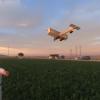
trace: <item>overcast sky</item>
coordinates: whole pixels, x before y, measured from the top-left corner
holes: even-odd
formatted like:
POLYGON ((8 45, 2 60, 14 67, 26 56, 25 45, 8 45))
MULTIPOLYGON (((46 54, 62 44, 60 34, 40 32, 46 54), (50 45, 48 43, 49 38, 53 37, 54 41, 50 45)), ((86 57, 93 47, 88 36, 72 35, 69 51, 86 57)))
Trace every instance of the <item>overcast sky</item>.
POLYGON ((0 50, 1 54, 7 54, 8 47, 10 47, 10 54, 16 54, 19 52, 23 52, 27 55, 47 55, 51 53, 57 53, 69 55, 71 49, 72 49, 74 54, 75 52, 75 46, 79 47, 81 45, 83 54, 100 54, 100 0, 0 0, 0 50), (59 31, 61 31, 67 28, 71 23, 79 25, 81 28, 80 30, 75 32, 69 36, 68 40, 61 42, 58 41, 54 42, 53 41, 51 37, 47 35, 47 28, 50 27, 54 28, 59 31))

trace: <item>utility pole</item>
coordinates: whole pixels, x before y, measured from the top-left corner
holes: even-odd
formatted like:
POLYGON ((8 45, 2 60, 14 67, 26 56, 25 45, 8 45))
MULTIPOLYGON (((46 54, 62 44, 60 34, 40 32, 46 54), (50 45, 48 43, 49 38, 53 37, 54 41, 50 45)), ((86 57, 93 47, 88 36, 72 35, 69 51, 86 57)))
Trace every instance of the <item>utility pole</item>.
POLYGON ((9 55, 9 45, 8 47, 8 57, 9 55))
POLYGON ((70 49, 70 58, 72 58, 72 49, 70 49))
POLYGON ((82 46, 80 44, 79 48, 80 52, 80 59, 82 55, 82 46))
POLYGON ((78 57, 78 49, 76 44, 75 49, 75 56, 78 57))

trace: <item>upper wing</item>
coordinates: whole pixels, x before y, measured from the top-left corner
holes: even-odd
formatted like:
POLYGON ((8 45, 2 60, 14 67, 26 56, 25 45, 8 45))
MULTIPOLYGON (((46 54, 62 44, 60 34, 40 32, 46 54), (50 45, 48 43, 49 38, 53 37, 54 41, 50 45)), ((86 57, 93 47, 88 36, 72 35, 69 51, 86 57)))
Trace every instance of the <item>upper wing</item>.
POLYGON ((57 37, 60 33, 60 32, 55 30, 51 28, 48 28, 48 35, 49 35, 53 37, 57 37))
POLYGON ((69 35, 69 34, 74 32, 75 30, 79 30, 81 28, 79 26, 72 24, 70 24, 68 28, 60 33, 61 36, 65 34, 69 35))
POLYGON ((75 30, 71 27, 70 27, 66 29, 60 33, 60 36, 67 35, 69 35, 71 31, 73 31, 75 30))

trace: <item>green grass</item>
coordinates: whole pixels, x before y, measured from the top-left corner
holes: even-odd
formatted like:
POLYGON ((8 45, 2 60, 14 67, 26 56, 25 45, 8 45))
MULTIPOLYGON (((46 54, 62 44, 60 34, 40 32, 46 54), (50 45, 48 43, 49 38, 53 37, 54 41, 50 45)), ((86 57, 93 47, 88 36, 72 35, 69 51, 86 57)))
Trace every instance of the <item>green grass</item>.
POLYGON ((7 78, 3 78, 3 100, 100 100, 100 62, 83 62, 73 61, 47 60, 41 60, 17 59, 0 59, 0 66, 10 71, 10 76, 7 78))

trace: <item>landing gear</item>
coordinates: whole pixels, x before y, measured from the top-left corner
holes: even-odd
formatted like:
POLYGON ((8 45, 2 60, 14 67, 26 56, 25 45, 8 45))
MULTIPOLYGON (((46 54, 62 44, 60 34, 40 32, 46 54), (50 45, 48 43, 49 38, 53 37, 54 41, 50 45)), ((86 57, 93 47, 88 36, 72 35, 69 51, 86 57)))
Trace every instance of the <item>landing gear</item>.
POLYGON ((65 37, 61 37, 60 40, 60 41, 68 39, 68 38, 67 34, 65 37))
POLYGON ((60 37, 60 41, 65 40, 65 38, 63 36, 61 39, 60 37))
POLYGON ((56 36, 58 37, 54 37, 54 41, 60 38, 60 36, 56 36))

